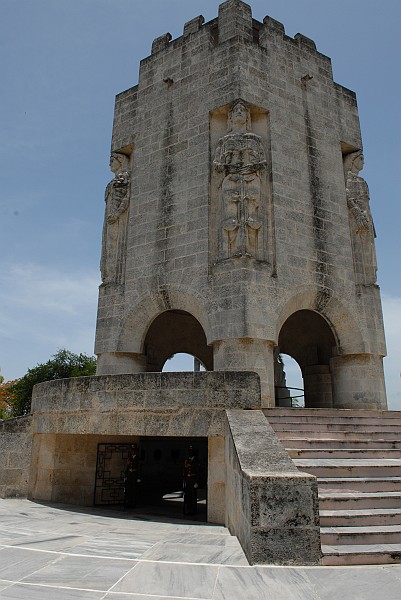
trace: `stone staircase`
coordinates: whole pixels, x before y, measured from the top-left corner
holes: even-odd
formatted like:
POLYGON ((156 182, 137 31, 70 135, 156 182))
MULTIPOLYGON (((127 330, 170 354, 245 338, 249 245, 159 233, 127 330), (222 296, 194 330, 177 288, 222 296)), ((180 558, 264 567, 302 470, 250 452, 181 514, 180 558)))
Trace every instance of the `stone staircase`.
POLYGON ((401 563, 401 412, 385 411, 283 408, 264 409, 265 415, 299 469, 318 477, 319 503, 323 565, 344 565, 401 563))

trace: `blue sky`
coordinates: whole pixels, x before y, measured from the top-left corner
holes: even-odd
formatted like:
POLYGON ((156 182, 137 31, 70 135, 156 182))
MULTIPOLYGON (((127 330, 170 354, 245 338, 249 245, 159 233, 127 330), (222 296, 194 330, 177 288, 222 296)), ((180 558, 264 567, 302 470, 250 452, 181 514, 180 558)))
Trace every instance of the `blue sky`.
MULTIPOLYGON (((183 23, 202 13, 207 21, 217 16, 219 1, 208 0, 39 0, 0 0, 1 99, 0 122, 1 147, 0 174, 0 369, 6 380, 23 375, 28 368, 46 360, 62 346, 76 352, 93 353, 99 277, 99 263, 105 187, 111 176, 108 166, 114 99, 114 95, 137 83, 139 60, 149 55, 153 39, 168 31, 175 37, 181 36, 183 23)), ((370 187, 372 211, 377 231, 377 252, 387 337, 386 377, 390 407, 401 410, 401 319, 400 234, 401 220, 400 197, 400 43, 401 3, 397 0, 253 0, 253 17, 261 21, 266 14, 284 23, 287 34, 293 36, 299 32, 313 39, 319 51, 331 57, 335 81, 357 92, 366 163, 363 174, 370 187)))

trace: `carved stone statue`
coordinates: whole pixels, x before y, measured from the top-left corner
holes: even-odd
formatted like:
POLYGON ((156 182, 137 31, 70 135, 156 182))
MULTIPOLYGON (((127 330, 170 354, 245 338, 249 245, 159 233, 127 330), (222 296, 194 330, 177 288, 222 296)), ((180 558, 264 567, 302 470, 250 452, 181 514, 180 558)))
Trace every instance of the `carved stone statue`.
POLYGON ((369 191, 365 180, 359 176, 359 172, 363 169, 364 159, 362 152, 358 151, 347 155, 344 160, 344 167, 346 188, 346 192, 351 234, 356 282, 367 285, 375 283, 377 267, 374 243, 375 233, 374 226, 369 207, 369 191))
POLYGON ((106 202, 102 242, 101 275, 103 283, 122 283, 124 276, 124 270, 127 238, 128 218, 128 210, 130 199, 130 184, 129 157, 120 153, 111 153, 110 164, 111 171, 115 174, 115 178, 107 185, 105 193, 105 204, 106 202))
POLYGON ((266 167, 267 163, 261 137, 251 131, 251 120, 249 108, 241 101, 237 101, 230 110, 228 117, 228 133, 218 141, 213 164, 215 171, 223 175, 220 188, 222 205, 221 210, 222 245, 221 252, 222 258, 248 256, 258 258, 260 248, 259 231, 263 223, 261 216, 261 172, 266 167))

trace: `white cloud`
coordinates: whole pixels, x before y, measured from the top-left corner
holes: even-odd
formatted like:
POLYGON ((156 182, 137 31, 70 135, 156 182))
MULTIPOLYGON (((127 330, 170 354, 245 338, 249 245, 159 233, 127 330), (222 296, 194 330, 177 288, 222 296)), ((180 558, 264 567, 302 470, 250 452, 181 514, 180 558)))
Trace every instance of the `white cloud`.
POLYGON ((93 353, 98 286, 98 277, 92 272, 78 268, 68 272, 44 265, 30 263, 6 265, 0 275, 0 329, 1 345, 0 365, 4 378, 11 379, 23 375, 27 369, 47 360, 60 348, 66 348, 75 352, 93 353))

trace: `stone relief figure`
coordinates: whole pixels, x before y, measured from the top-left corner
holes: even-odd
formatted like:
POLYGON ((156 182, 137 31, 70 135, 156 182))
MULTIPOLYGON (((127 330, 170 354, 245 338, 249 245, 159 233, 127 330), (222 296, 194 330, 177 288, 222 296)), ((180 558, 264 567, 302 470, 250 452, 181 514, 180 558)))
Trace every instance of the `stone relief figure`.
POLYGON ((363 169, 364 159, 362 152, 358 151, 345 156, 344 166, 347 202, 349 214, 356 282, 368 285, 376 282, 376 274, 377 268, 374 242, 375 234, 375 230, 369 207, 369 192, 367 184, 363 178, 359 176, 359 172, 363 169))
POLYGON ((261 174, 267 163, 261 137, 251 131, 251 118, 249 109, 243 101, 237 101, 229 111, 228 120, 227 134, 218 140, 213 166, 216 172, 223 175, 220 189, 221 205, 221 223, 222 245, 221 252, 222 258, 248 256, 258 258, 260 246, 259 232, 263 223, 261 205, 261 174))
POLYGON ((106 202, 102 242, 101 275, 103 283, 122 283, 123 279, 125 261, 128 223, 128 210, 130 199, 130 182, 129 157, 121 153, 113 152, 110 159, 110 166, 111 170, 115 175, 114 179, 107 185, 105 193, 105 204, 106 202))

